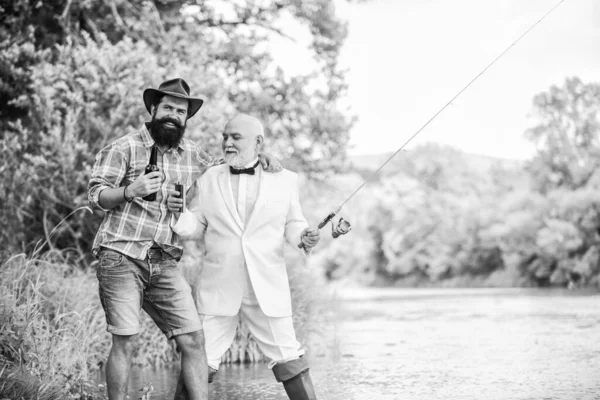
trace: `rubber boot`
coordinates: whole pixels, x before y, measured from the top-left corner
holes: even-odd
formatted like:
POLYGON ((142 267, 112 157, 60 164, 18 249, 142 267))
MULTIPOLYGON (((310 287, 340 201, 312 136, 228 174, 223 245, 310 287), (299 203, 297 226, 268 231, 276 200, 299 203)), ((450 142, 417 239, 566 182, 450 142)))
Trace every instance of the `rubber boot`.
POLYGON ((214 369, 213 368, 209 366, 208 369, 208 383, 212 383, 216 374, 217 374, 218 370, 214 369))
POLYGON ((307 361, 302 357, 297 359, 283 363, 276 364, 273 368, 273 372, 278 382, 282 382, 285 390, 290 400, 315 400, 317 399, 310 375, 307 361))

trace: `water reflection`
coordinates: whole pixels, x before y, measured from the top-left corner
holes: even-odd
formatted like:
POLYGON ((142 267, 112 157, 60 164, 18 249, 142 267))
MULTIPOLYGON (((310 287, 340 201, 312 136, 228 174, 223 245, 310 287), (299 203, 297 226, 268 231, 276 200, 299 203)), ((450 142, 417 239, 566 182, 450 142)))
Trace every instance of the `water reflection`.
MULTIPOLYGON (((250 399, 283 400, 288 399, 281 384, 277 383, 272 373, 265 364, 243 365, 235 364, 233 365, 223 365, 213 383, 209 385, 210 399, 250 399)), ((148 386, 152 385, 151 399, 173 399, 179 372, 178 365, 164 368, 133 368, 130 375, 128 396, 133 399, 140 399, 148 386)), ((97 378, 98 382, 104 382, 104 375, 100 372, 97 378)))

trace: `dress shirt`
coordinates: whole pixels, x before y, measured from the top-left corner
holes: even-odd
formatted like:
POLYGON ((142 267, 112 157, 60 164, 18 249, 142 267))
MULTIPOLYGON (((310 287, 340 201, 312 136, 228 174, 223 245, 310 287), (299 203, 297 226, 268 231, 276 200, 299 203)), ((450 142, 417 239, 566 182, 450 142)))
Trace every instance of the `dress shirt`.
MULTIPOLYGON (((255 175, 243 174, 234 175, 230 173, 231 184, 233 195, 240 218, 245 225, 253 210, 257 199, 262 168, 260 164, 255 169, 255 175)), ((256 158, 252 161, 241 168, 250 168, 259 160, 256 158)))
MULTIPOLYGON (((243 174, 234 175, 230 173, 231 185, 233 193, 233 197, 235 201, 240 218, 245 225, 253 210, 257 199, 262 168, 260 164, 255 169, 255 175, 243 174)), ((253 305, 258 304, 247 269, 247 265, 244 265, 244 275, 245 273, 243 296, 242 300, 244 304, 249 304, 253 305)), ((250 168, 258 161, 258 157, 251 162, 241 168, 250 168)))

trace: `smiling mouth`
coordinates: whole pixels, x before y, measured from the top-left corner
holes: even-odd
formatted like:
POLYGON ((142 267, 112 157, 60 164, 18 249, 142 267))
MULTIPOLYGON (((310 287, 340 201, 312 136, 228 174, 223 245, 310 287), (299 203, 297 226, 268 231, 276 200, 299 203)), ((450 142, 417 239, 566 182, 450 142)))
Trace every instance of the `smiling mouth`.
POLYGON ((175 125, 171 122, 167 122, 163 124, 166 126, 174 127, 175 125))

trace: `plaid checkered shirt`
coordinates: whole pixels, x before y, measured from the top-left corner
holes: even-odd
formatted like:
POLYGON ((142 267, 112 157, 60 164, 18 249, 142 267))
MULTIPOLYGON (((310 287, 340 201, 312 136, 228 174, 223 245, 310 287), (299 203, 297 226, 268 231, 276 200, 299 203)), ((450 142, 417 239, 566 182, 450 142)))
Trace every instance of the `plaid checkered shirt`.
POLYGON ((124 187, 134 181, 139 176, 145 173, 154 141, 144 124, 139 130, 118 139, 104 148, 97 154, 88 187, 88 198, 90 206, 104 210, 105 214, 94 241, 92 252, 96 256, 101 247, 112 249, 135 259, 145 259, 149 248, 156 244, 173 257, 180 259, 183 248, 178 244, 177 239, 170 226, 171 214, 167 208, 167 190, 174 187, 175 183, 182 183, 187 191, 207 168, 220 163, 205 152, 196 144, 190 140, 183 138, 177 149, 171 148, 163 153, 159 151, 157 163, 163 178, 160 188, 156 195, 156 201, 150 202, 137 197, 130 202, 124 202, 110 210, 102 208, 99 204, 99 196, 101 191, 107 188, 115 188, 124 187))

